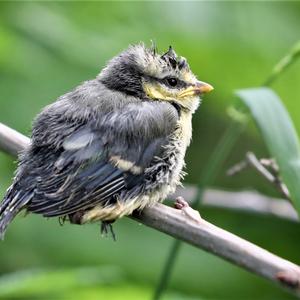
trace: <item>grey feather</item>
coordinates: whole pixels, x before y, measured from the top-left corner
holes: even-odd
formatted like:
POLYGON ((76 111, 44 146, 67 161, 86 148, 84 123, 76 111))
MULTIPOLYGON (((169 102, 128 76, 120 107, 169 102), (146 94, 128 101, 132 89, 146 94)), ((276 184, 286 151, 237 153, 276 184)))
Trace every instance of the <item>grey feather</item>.
POLYGON ((82 129, 77 131, 65 139, 62 145, 64 149, 68 151, 77 150, 83 148, 87 146, 94 140, 95 136, 91 130, 91 128, 89 127, 85 127, 82 129))
MULTIPOLYGON (((45 138, 41 147, 38 143, 41 131, 44 135, 45 130, 43 121, 52 109, 50 105, 38 118, 35 125, 33 143, 26 156, 26 161, 30 167, 26 172, 26 178, 32 178, 33 185, 32 190, 34 195, 31 201, 27 206, 27 210, 49 216, 63 215, 91 207, 101 202, 114 201, 111 197, 117 195, 132 195, 133 189, 137 191, 145 188, 141 187, 137 190, 136 185, 141 183, 143 175, 137 177, 113 165, 110 161, 111 156, 119 156, 123 159, 135 163, 144 168, 149 167, 155 156, 161 155, 170 135, 176 127, 178 116, 176 109, 170 104, 158 102, 140 102, 136 104, 129 103, 118 109, 107 113, 93 111, 88 119, 80 122, 68 120, 68 126, 70 134, 66 136, 64 130, 60 130, 60 135, 58 134, 61 117, 58 113, 59 109, 55 110, 57 119, 52 115, 52 125, 57 124, 47 135, 48 140, 51 144, 45 144, 45 138), (46 151, 52 152, 45 166, 44 157, 46 151)), ((19 179, 19 183, 27 186, 28 180, 19 179)), ((70 102, 68 112, 78 105, 70 102)), ((63 104, 63 110, 67 109, 63 104)), ((126 202, 126 197, 122 200, 126 202)))

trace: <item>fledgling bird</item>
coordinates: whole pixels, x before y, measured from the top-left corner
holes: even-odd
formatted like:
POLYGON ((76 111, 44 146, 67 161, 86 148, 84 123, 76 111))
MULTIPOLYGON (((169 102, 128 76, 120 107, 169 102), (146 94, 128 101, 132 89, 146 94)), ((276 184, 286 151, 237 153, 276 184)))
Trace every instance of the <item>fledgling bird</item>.
POLYGON ((185 58, 178 56, 172 48, 162 55, 157 54, 155 49, 149 49, 139 43, 130 47, 111 60, 95 79, 84 82, 72 91, 58 98, 56 102, 44 108, 34 121, 30 146, 20 155, 18 168, 13 182, 0 206, 0 238, 3 238, 8 225, 21 210, 40 214, 46 217, 60 217, 69 219, 73 223, 81 224, 93 221, 102 221, 104 227, 121 217, 165 199, 168 194, 173 192, 183 176, 184 158, 187 147, 190 143, 192 132, 191 118, 199 104, 199 96, 212 90, 212 86, 195 78, 185 58))

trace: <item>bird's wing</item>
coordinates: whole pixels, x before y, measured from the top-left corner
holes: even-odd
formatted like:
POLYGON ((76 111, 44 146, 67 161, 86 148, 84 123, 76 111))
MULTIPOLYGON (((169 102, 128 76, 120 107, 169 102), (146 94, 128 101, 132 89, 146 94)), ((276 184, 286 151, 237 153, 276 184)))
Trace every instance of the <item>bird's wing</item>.
MULTIPOLYGON (((55 151, 51 150, 51 145, 33 146, 37 148, 33 157, 38 160, 43 159, 42 163, 31 172, 37 183, 32 201, 28 207, 28 210, 48 216, 58 216, 67 214, 91 207, 98 203, 106 205, 113 204, 114 198, 121 190, 133 188, 142 182, 144 169, 149 166, 154 157, 159 156, 176 126, 178 117, 176 109, 171 104, 142 102, 138 104, 130 104, 122 109, 106 114, 97 120, 91 120, 75 129, 72 133, 67 135, 62 131, 63 140, 56 144, 61 144, 60 148, 55 151)), ((58 140, 60 135, 56 132, 58 140)))

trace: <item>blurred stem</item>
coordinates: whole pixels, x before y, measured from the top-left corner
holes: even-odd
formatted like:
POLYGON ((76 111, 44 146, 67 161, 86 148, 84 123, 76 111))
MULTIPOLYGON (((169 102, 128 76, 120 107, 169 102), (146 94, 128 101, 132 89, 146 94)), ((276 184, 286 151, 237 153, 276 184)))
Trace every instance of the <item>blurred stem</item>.
MULTIPOLYGON (((239 137, 246 127, 247 121, 247 117, 237 111, 232 116, 232 110, 230 114, 233 118, 208 161, 202 172, 198 189, 197 195, 192 205, 193 208, 198 208, 202 198, 205 188, 213 183, 221 166, 228 156, 239 137), (234 115, 238 116, 240 114, 241 119, 238 117, 234 117, 234 115), (244 117, 245 121, 242 121, 244 117)), ((157 300, 161 299, 162 294, 168 285, 175 262, 178 256, 181 244, 180 240, 174 240, 165 264, 158 284, 155 291, 153 299, 157 300)), ((284 57, 276 64, 268 78, 263 82, 262 86, 269 86, 274 83, 287 68, 293 64, 300 55, 300 41, 298 41, 284 57)))
POLYGON ((165 289, 168 285, 169 279, 175 265, 174 261, 175 262, 182 244, 180 240, 176 239, 174 239, 173 243, 172 243, 170 251, 164 266, 163 271, 161 275, 161 277, 155 290, 155 293, 153 297, 153 300, 159 300, 161 297, 165 289))
POLYGON ((247 121, 241 122, 234 120, 232 120, 230 124, 221 138, 205 166, 201 175, 198 188, 198 194, 193 202, 192 207, 197 209, 201 200, 204 188, 214 182, 221 166, 228 156, 239 137, 246 127, 247 121))
POLYGON ((272 84, 288 67, 292 65, 300 55, 300 41, 298 41, 291 49, 287 54, 287 55, 282 58, 274 67, 270 75, 267 79, 263 84, 264 86, 268 86, 272 84))

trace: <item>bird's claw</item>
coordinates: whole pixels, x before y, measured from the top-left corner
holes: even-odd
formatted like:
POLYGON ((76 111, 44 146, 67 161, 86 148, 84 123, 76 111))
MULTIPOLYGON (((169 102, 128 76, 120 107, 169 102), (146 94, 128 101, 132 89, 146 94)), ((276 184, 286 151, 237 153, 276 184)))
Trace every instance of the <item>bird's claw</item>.
POLYGON ((202 219, 199 212, 191 207, 189 205, 187 201, 185 201, 183 197, 177 197, 174 206, 175 208, 180 210, 189 218, 195 222, 199 223, 203 220, 202 219))
POLYGON ((183 197, 177 197, 174 206, 176 209, 180 209, 181 211, 181 209, 189 207, 189 205, 187 201, 185 201, 183 197))
POLYGON ((100 231, 102 236, 107 236, 109 234, 109 230, 110 232, 112 237, 115 242, 116 240, 116 236, 114 232, 112 224, 113 222, 106 221, 102 221, 101 224, 100 231))

